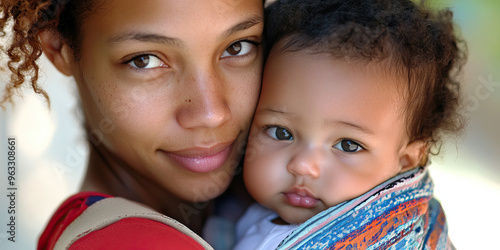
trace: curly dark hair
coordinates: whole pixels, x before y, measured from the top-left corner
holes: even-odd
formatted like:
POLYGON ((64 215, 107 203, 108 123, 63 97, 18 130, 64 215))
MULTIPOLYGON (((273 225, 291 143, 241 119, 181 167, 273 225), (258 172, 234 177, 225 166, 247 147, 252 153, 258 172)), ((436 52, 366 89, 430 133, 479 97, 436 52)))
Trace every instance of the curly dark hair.
POLYGON ((411 141, 425 141, 429 147, 437 146, 438 152, 442 141, 442 135, 446 133, 457 134, 464 128, 464 120, 459 110, 460 104, 460 83, 458 79, 467 55, 464 42, 455 33, 451 10, 446 9, 436 12, 429 10, 423 1, 419 6, 410 0, 278 0, 267 7, 265 12, 266 22, 265 32, 267 52, 278 42, 282 42, 284 51, 306 50, 315 53, 327 53, 336 58, 342 58, 364 62, 374 62, 383 63, 390 70, 396 72, 407 78, 408 99, 406 111, 407 130, 411 141))
POLYGON ((40 31, 50 31, 57 32, 71 48, 76 59, 78 59, 79 49, 82 32, 82 24, 86 16, 91 13, 95 6, 94 0, 80 0, 76 1, 64 0, 2 0, 0 3, 0 10, 2 14, 0 21, 0 35, 4 38, 9 38, 9 42, 0 49, 8 56, 7 66, 11 73, 10 83, 6 86, 4 95, 0 103, 3 108, 5 103, 12 103, 14 91, 19 90, 28 79, 34 92, 43 95, 47 102, 50 108, 50 100, 46 92, 38 85, 39 69, 37 60, 42 54, 42 50, 39 38, 40 31), (6 29, 12 29, 7 33, 6 29))

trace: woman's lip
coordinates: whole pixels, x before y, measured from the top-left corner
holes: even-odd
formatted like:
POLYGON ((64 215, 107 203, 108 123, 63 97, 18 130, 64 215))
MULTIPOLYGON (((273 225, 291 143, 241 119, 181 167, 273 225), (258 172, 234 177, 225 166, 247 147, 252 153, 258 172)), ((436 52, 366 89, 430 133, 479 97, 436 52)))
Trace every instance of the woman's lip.
POLYGON ((182 167, 192 172, 199 173, 204 173, 213 171, 219 168, 228 158, 231 152, 233 141, 228 143, 221 143, 209 148, 194 148, 176 151, 168 152, 164 151, 168 156, 182 167))
POLYGON ((298 207, 311 208, 315 206, 319 201, 319 200, 315 198, 307 188, 294 187, 284 193, 286 203, 290 205, 298 207))

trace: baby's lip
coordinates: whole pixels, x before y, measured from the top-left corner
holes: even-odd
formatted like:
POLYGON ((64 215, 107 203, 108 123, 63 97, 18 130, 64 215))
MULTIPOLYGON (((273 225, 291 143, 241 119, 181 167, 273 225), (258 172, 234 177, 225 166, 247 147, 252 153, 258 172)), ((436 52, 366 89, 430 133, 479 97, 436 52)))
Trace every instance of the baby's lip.
POLYGON ((294 193, 301 196, 305 196, 314 197, 314 196, 310 190, 308 188, 304 187, 294 186, 284 193, 294 193))
POLYGON ((290 205, 299 207, 310 208, 314 207, 319 201, 312 193, 310 190, 304 187, 299 187, 295 186, 288 190, 289 191, 284 192, 285 200, 290 205))

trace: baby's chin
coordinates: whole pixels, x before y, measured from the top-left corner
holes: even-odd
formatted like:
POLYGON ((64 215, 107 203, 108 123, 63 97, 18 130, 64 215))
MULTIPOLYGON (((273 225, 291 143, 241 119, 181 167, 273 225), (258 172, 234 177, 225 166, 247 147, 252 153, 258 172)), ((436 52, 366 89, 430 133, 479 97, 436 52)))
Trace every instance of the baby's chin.
MULTIPOLYGON (((279 214, 280 216, 277 221, 280 222, 281 220, 282 224, 280 225, 293 224, 300 224, 304 222, 313 217, 316 213, 310 212, 305 213, 301 212, 303 213, 283 213, 279 214)), ((273 223, 275 222, 273 219, 273 223)), ((274 224, 278 224, 280 223, 276 223, 274 224)))
POLYGON ((278 203, 274 203, 270 204, 260 203, 263 205, 276 212, 283 224, 300 224, 304 222, 313 217, 327 208, 321 202, 314 207, 308 208, 297 206, 292 206, 288 204, 278 203))

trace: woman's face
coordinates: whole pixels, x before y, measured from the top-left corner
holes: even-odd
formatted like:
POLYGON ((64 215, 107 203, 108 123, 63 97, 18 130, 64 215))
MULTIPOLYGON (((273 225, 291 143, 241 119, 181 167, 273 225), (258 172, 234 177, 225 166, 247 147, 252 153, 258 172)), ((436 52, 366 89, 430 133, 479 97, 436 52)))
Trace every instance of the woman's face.
POLYGON ((263 23, 263 8, 261 0, 219 0, 215 1, 197 0, 151 0, 147 1, 125 0, 106 0, 96 11, 85 19, 79 59, 72 68, 72 73, 77 82, 92 143, 103 144, 117 157, 146 180, 159 185, 172 194, 185 200, 202 201, 213 198, 226 189, 241 156, 243 144, 247 135, 251 118, 255 108, 260 87, 262 56, 260 46, 263 23))

